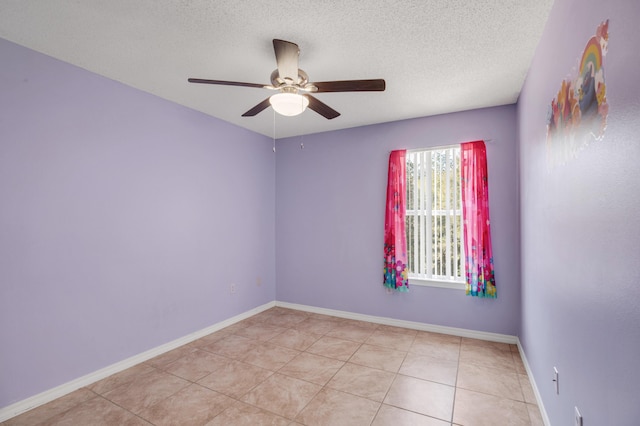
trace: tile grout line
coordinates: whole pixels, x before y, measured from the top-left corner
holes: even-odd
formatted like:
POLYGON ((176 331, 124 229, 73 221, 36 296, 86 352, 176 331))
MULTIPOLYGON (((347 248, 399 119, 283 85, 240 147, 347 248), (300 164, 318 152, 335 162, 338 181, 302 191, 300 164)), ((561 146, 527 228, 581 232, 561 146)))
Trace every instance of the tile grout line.
POLYGON ((458 378, 460 370, 460 361, 462 349, 462 338, 460 341, 460 345, 458 351, 458 357, 456 371, 456 377, 455 381, 454 390, 451 413, 450 424, 453 425, 455 412, 455 402, 458 389, 458 378))

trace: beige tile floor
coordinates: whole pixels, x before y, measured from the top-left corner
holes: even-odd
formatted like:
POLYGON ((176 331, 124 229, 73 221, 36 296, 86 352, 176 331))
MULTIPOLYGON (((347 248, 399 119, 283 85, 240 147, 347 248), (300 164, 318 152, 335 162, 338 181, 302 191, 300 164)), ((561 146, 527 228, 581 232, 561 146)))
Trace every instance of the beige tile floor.
POLYGON ((3 425, 276 425, 356 425, 492 426, 543 425, 530 383, 516 346, 394 327, 291 310, 276 307, 88 386, 7 421, 3 425))

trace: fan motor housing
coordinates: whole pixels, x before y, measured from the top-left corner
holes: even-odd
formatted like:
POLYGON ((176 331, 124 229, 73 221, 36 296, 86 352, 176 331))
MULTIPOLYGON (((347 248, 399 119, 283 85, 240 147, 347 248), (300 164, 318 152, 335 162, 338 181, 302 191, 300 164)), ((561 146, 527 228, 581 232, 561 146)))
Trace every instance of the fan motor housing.
POLYGON ((276 88, 281 88, 289 86, 295 87, 299 89, 304 89, 309 80, 306 72, 301 69, 298 69, 298 79, 294 82, 289 79, 284 79, 280 77, 278 68, 271 73, 271 81, 272 85, 276 88))

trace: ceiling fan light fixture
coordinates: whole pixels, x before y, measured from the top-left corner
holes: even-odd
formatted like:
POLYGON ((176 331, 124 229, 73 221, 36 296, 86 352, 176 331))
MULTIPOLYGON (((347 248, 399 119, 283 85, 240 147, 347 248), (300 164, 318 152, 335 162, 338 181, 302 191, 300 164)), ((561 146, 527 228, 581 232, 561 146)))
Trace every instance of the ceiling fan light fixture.
POLYGON ((266 109, 271 105, 274 111, 285 116, 295 116, 304 112, 307 107, 330 121, 341 114, 309 93, 338 92, 365 92, 384 91, 386 86, 385 79, 328 81, 311 83, 306 72, 298 68, 298 62, 300 50, 297 44, 279 39, 273 39, 273 44, 277 67, 271 74, 271 85, 233 81, 215 80, 192 78, 187 79, 191 83, 196 83, 257 88, 275 90, 279 92, 272 96, 265 99, 244 113, 241 117, 253 117, 266 109), (298 93, 305 92, 304 96, 298 93))
POLYGON ((269 101, 274 110, 278 113, 285 116, 295 116, 300 114, 305 111, 310 101, 304 96, 294 93, 278 93, 270 97, 269 101))

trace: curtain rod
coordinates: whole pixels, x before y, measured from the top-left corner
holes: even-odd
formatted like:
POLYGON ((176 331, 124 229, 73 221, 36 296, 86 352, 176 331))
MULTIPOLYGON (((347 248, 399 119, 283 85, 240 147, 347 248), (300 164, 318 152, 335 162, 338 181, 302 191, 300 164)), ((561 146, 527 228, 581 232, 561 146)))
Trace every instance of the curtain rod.
MULTIPOLYGON (((448 145, 444 145, 431 147, 418 148, 410 149, 406 149, 406 152, 410 153, 412 152, 416 152, 428 150, 448 149, 449 148, 456 145, 459 145, 465 142, 460 142, 462 143, 456 143, 448 145)), ((478 139, 484 141, 485 143, 492 142, 493 142, 493 139, 478 139)), ((389 151, 389 153, 391 152, 393 151, 389 151)))

